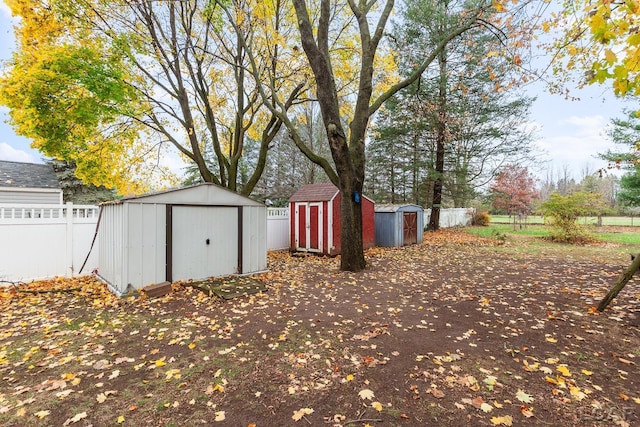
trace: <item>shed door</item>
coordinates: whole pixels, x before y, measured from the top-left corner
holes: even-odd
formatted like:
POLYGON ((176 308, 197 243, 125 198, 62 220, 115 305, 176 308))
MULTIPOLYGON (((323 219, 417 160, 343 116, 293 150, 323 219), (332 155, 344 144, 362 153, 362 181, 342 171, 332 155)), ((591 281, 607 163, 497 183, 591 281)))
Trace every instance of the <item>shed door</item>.
POLYGON ((174 206, 172 217, 172 280, 203 279, 213 276, 220 276, 238 273, 238 207, 174 206))
POLYGON ((403 245, 411 245, 417 243, 417 212, 404 212, 403 229, 403 245))
POLYGON ((296 250, 303 251, 318 252, 322 252, 323 236, 323 214, 322 203, 296 203, 296 250))
POLYGON ((311 251, 322 252, 322 225, 323 221, 322 216, 322 209, 321 204, 309 204, 309 219, 308 224, 309 238, 308 243, 309 241, 308 249, 311 251))
POLYGON ((296 250, 306 250, 307 246, 307 219, 307 205, 302 203, 296 203, 296 250))

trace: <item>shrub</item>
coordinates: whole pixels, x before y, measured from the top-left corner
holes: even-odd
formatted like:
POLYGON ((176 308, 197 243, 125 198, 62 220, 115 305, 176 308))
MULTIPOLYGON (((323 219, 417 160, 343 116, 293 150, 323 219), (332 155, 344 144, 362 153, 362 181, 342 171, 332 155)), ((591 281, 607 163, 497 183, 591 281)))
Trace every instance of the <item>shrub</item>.
POLYGON ((488 226, 490 223, 490 218, 491 220, 489 213, 486 211, 476 211, 472 218, 472 225, 475 226, 488 226))
POLYGON ((568 196, 562 196, 557 193, 551 194, 550 198, 542 204, 540 210, 545 220, 553 229, 550 236, 553 240, 570 243, 579 243, 589 239, 588 233, 586 229, 577 223, 578 217, 587 214, 589 210, 594 204, 595 195, 584 192, 579 192, 568 196))

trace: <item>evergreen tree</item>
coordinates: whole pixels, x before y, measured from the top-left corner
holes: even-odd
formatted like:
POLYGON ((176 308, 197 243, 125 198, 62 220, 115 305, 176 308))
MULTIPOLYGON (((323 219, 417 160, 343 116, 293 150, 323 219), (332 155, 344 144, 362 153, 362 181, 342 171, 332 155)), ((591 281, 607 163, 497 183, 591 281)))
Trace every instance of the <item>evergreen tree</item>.
POLYGON ((64 161, 66 160, 51 159, 46 162, 53 167, 63 192, 63 198, 64 202, 71 202, 75 204, 95 204, 116 199, 117 195, 115 190, 107 188, 103 186, 97 186, 84 184, 82 180, 75 175, 76 166, 74 162, 64 161))

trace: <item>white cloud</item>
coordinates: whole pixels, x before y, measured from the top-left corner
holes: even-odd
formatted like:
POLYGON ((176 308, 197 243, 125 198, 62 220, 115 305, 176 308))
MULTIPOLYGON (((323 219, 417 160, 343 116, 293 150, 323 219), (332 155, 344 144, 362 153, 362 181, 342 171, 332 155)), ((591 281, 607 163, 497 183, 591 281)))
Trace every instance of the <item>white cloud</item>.
POLYGON ((6 143, 0 141, 0 160, 22 162, 33 163, 37 163, 36 159, 30 154, 24 151, 16 149, 6 143))
POLYGON ((552 134, 543 130, 542 138, 536 142, 538 147, 547 154, 550 161, 549 166, 554 169, 559 170, 568 166, 575 178, 580 178, 579 173, 586 168, 594 171, 607 165, 605 161, 598 158, 598 154, 603 153, 610 149, 615 149, 613 142, 606 136, 605 132, 609 122, 607 118, 600 115, 580 116, 573 115, 556 121, 552 134))
POLYGON ((3 15, 7 17, 11 18, 11 10, 7 4, 3 1, 1 1, 0 4, 0 15, 3 15))

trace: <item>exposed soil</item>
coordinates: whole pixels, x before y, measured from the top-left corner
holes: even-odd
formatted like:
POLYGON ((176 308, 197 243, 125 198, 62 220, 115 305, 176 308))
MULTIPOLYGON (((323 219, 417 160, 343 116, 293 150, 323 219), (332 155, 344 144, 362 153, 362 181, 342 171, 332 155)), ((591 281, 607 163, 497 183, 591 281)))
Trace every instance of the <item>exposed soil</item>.
MULTIPOLYGON (((0 425, 121 425, 338 426, 461 426, 465 425, 568 426, 640 425, 640 288, 634 278, 603 314, 593 309, 628 263, 628 249, 610 245, 579 248, 535 243, 480 239, 458 230, 426 234, 424 244, 403 248, 370 250, 367 254, 368 269, 360 273, 339 272, 339 258, 291 256, 287 251, 269 254, 269 272, 256 277, 267 285, 267 292, 226 301, 178 284, 170 295, 156 299, 133 297, 118 300, 88 278, 81 279, 82 291, 35 294, 0 290, 0 425)), ((78 287, 78 281, 58 281, 31 288, 78 287)))

